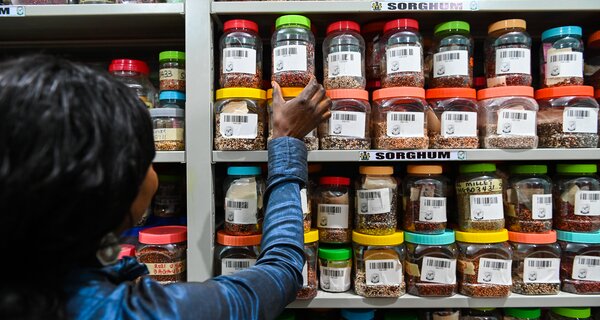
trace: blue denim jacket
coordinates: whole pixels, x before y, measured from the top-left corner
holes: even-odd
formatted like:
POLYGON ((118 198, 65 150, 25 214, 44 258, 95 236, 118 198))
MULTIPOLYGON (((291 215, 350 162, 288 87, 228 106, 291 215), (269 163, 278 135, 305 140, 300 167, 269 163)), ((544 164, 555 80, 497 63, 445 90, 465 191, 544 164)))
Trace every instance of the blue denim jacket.
POLYGON ((269 173, 265 198, 267 202, 261 246, 262 251, 255 266, 230 276, 220 276, 201 283, 182 283, 163 286, 145 276, 135 280, 148 272, 145 266, 130 258, 124 259, 114 265, 102 268, 76 270, 67 279, 65 290, 67 297, 67 312, 70 319, 232 319, 273 319, 293 300, 302 283, 301 273, 304 261, 303 246, 303 224, 300 194, 300 187, 307 181, 307 153, 304 143, 297 139, 284 137, 273 140, 269 143, 269 173))

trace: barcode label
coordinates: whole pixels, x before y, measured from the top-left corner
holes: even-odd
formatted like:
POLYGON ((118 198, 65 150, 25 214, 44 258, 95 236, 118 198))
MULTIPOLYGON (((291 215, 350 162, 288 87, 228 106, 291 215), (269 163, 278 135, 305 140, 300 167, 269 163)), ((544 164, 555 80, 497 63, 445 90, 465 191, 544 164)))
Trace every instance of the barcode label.
POLYGON ((332 277, 336 278, 339 277, 343 277, 345 274, 345 270, 341 269, 328 269, 330 268, 323 270, 324 271, 324 275, 328 277, 332 277))
POLYGON ((527 120, 527 113, 519 112, 513 112, 507 111, 502 114, 503 119, 520 120, 527 120))
POLYGON ((449 284, 456 284, 456 259, 451 259, 439 258, 426 256, 423 260, 421 271, 420 280, 426 282, 449 284))
POLYGON ((249 208, 249 204, 248 201, 240 201, 228 200, 226 204, 227 206, 227 207, 235 209, 247 209, 249 208))
POLYGON ((428 262, 427 260, 426 266, 438 268, 450 268, 451 264, 451 262, 447 260, 429 260, 428 262))
POLYGON ((593 281, 600 281, 600 257, 596 256, 585 256, 581 255, 575 257, 573 261, 573 268, 572 277, 574 280, 593 281))
POLYGON ((393 269, 395 268, 395 263, 386 261, 384 262, 369 261, 368 264, 369 264, 369 268, 374 269, 382 270, 393 269))
POLYGON ((319 210, 322 212, 328 214, 341 214, 342 212, 342 208, 338 207, 335 207, 332 206, 328 207, 323 207, 319 210))
POLYGON ((386 64, 385 71, 390 74, 405 72, 422 72, 422 48, 418 46, 399 46, 395 47, 388 47, 386 50, 386 64))
POLYGON ((336 111, 331 111, 331 117, 329 121, 329 134, 333 136, 345 136, 350 137, 365 138, 366 114, 362 112, 336 111))
POLYGON ((351 282, 350 281, 350 275, 351 273, 350 268, 333 268, 321 266, 320 269, 320 283, 321 289, 331 292, 343 292, 350 289, 351 282))
POLYGON ((225 261, 226 267, 228 268, 232 268, 241 269, 250 267, 250 262, 248 261, 225 261))
POLYGON ((538 197, 533 199, 535 199, 535 203, 540 204, 551 204, 552 202, 552 200, 551 195, 544 195, 544 197, 538 197))
POLYGON ((287 47, 289 48, 285 48, 275 49, 275 56, 278 57, 283 57, 293 55, 298 55, 299 49, 298 51, 298 47, 287 47))
POLYGON ((451 50, 453 51, 448 51, 434 54, 433 63, 433 74, 434 78, 450 76, 469 76, 469 58, 468 51, 464 50, 451 50))
POLYGON ((447 62, 445 61, 459 60, 461 57, 460 52, 456 52, 452 53, 444 53, 436 54, 435 59, 436 62, 443 62, 441 61, 447 62))
POLYGON ((225 115, 224 118, 224 122, 227 123, 248 123, 249 119, 250 118, 246 115, 225 115))
POLYGON ((552 219, 552 209, 553 211, 552 194, 533 194, 532 197, 532 218, 535 220, 548 220, 552 219))
POLYGON ((393 58, 396 57, 402 57, 410 55, 414 55, 414 49, 410 48, 411 49, 396 49, 390 50, 390 54, 389 56, 393 58))
POLYGON ((505 261, 485 261, 483 264, 483 268, 503 269, 507 269, 508 267, 508 263, 505 261))
POLYGON ((581 109, 577 110, 571 109, 567 111, 567 115, 568 117, 585 118, 589 117, 590 112, 588 111, 590 110, 583 110, 581 109))
POLYGON ((497 204, 499 203, 499 199, 498 198, 494 196, 495 197, 485 197, 475 198, 473 201, 474 204, 479 205, 483 205, 487 206, 497 204))
POLYGON ((588 216, 600 216, 600 191, 590 191, 578 190, 575 195, 575 215, 588 216))
MULTIPOLYGON (((388 259, 383 260, 365 260, 366 284, 368 286, 393 285, 399 285, 402 280, 402 269, 400 264, 398 260, 388 259)), ((367 253, 364 254, 367 256, 367 253)))
POLYGON ((273 72, 276 74, 280 72, 291 71, 300 71, 307 72, 308 63, 307 48, 305 45, 287 45, 285 46, 279 46, 273 50, 273 72))
POLYGON ((549 62, 553 63, 560 62, 568 62, 577 61, 578 57, 579 56, 573 53, 572 53, 570 54, 561 54, 553 55, 549 57, 549 62))
POLYGON ((471 220, 479 221, 492 220, 499 220, 504 218, 503 211, 502 194, 494 194, 490 195, 470 195, 470 210, 471 220))
POLYGON ((363 191, 359 193, 359 198, 362 199, 370 200, 381 199, 381 193, 379 192, 363 191))
POLYGON ((362 190, 357 190, 357 209, 360 214, 376 214, 389 213, 391 210, 391 203, 390 199, 392 190, 388 188, 384 188, 380 189, 362 190))
POLYGON ((395 113, 391 115, 392 122, 393 121, 408 122, 412 122, 416 121, 416 115, 414 114, 399 113, 395 113))
POLYGON ((349 225, 349 220, 348 205, 340 205, 318 204, 318 228, 340 228, 347 229, 349 225))
POLYGON ((227 223, 238 224, 256 224, 258 211, 257 210, 257 198, 251 199, 235 199, 225 198, 225 219, 227 223))
POLYGON ((221 263, 221 275, 231 275, 242 270, 249 268, 255 265, 257 259, 238 259, 224 258, 221 263))
POLYGON ((598 110, 592 108, 570 107, 566 107, 563 112, 563 133, 598 133, 598 110))
POLYGON ((254 139, 257 137, 258 125, 258 114, 248 114, 244 115, 225 113, 221 113, 219 116, 220 125, 219 126, 219 133, 223 138, 250 139, 254 139))
POLYGON ((469 119, 469 114, 461 113, 445 113, 444 116, 447 121, 452 121, 457 122, 468 121, 469 119))
POLYGON ((339 52, 335 53, 330 53, 327 58, 327 78, 333 78, 345 76, 354 77, 362 77, 363 68, 362 67, 362 54, 359 52, 339 52))
POLYGON ((500 58, 504 58, 502 59, 509 58, 524 58, 525 56, 525 52, 521 51, 509 50, 508 51, 500 52, 500 58))
POLYGON ((522 276, 524 283, 560 283, 559 275, 560 269, 560 258, 525 258, 524 263, 523 272, 523 276, 522 276))
POLYGON ((257 69, 256 62, 256 49, 238 48, 225 48, 223 49, 222 68, 223 74, 236 73, 250 74, 252 75, 256 74, 257 69))
POLYGON ((424 222, 428 222, 439 223, 447 221, 446 214, 446 198, 442 197, 420 197, 419 217, 419 221, 424 222))
POLYGON ((339 55, 332 55, 331 63, 332 62, 336 62, 340 61, 345 62, 350 61, 354 61, 354 55, 348 54, 341 54, 339 55))
POLYGON ((498 110, 497 131, 497 135, 514 135, 535 136, 536 132, 536 111, 517 111, 509 109, 504 109, 499 111, 498 110))
POLYGON ((225 56, 228 58, 232 57, 237 58, 246 58, 249 56, 248 51, 240 50, 227 50, 229 51, 225 51, 225 56))
POLYGON ((507 260, 495 259, 481 258, 479 262, 478 281, 480 283, 489 284, 508 285, 512 285, 512 277, 511 272, 512 260, 507 260))
POLYGON ((524 74, 531 75, 531 58, 530 49, 509 48, 511 49, 500 49, 496 50, 496 63, 495 68, 496 74, 501 76, 507 74, 524 74))
POLYGON ((409 137, 424 137, 424 113, 420 112, 387 112, 387 135, 390 137, 396 137, 400 138, 409 137))
POLYGON ((447 111, 443 113, 441 119, 441 133, 443 137, 477 137, 477 112, 467 112, 447 111))
POLYGON ((583 52, 573 52, 571 48, 559 49, 550 48, 547 52, 545 69, 544 70, 547 84, 551 84, 559 80, 558 78, 569 77, 583 77, 583 52))
POLYGON ((577 258, 577 262, 582 265, 585 265, 589 267, 600 266, 600 258, 584 257, 581 256, 577 258))
POLYGON ((357 115, 355 114, 343 114, 337 113, 333 115, 332 114, 332 118, 335 120, 348 121, 357 121, 357 115))

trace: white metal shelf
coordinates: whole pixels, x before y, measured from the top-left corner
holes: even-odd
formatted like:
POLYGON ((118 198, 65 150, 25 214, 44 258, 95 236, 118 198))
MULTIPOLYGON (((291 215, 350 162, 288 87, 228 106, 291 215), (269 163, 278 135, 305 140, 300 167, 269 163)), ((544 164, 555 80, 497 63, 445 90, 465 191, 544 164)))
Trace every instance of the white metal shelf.
POLYGON ((185 15, 184 3, 161 3, 159 4, 117 4, 113 5, 101 4, 77 5, 37 5, 13 6, 14 7, 23 7, 25 11, 24 16, 19 18, 40 17, 53 17, 76 16, 106 16, 129 15, 170 15, 174 14, 185 15))
POLYGON ((156 151, 156 156, 153 162, 156 163, 185 163, 185 151, 156 151))

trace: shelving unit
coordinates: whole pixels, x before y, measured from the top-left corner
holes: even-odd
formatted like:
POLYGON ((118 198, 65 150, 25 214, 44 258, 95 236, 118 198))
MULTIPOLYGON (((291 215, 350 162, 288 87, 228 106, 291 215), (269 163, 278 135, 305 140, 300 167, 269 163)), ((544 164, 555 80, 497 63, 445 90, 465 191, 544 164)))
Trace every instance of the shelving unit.
POLYGON ((155 163, 185 163, 185 151, 158 151, 154 160, 155 163))

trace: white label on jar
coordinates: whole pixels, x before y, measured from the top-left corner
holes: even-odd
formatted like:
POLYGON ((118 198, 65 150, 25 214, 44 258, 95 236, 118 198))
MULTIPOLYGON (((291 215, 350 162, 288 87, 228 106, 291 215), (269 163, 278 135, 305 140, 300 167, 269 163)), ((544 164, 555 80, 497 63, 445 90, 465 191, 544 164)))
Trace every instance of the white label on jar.
POLYGON ((369 260, 365 261, 366 281, 367 286, 396 285, 400 284, 402 280, 402 270, 400 265, 397 260, 391 259, 385 259, 381 260, 369 260))
POLYGON ((226 222, 233 224, 257 224, 257 201, 254 199, 237 199, 225 198, 225 206, 226 222))
POLYGON ((351 271, 349 267, 343 268, 339 268, 321 267, 320 283, 321 289, 332 292, 343 292, 349 290, 351 284, 350 279, 351 271))
POLYGON ((447 221, 446 214, 446 197, 420 197, 419 217, 419 221, 424 222, 435 222, 435 223, 447 221))
POLYGON ((386 51, 386 70, 387 74, 391 74, 403 72, 422 72, 422 58, 421 47, 417 46, 399 46, 401 47, 388 48, 386 51))
POLYGON ((479 268, 478 275, 477 279, 478 283, 488 284, 507 285, 512 285, 512 279, 511 270, 512 260, 491 259, 485 258, 481 258, 479 262, 479 268))
POLYGON ((257 138, 258 122, 258 114, 238 114, 222 113, 219 115, 220 119, 220 133, 223 138, 230 138, 253 139, 257 138))
POLYGON ((573 52, 571 48, 566 48, 564 49, 548 49, 547 56, 545 74, 546 78, 550 79, 568 77, 583 77, 583 52, 573 52))
POLYGON ((223 73, 227 74, 232 73, 256 74, 256 49, 240 48, 224 48, 223 51, 223 73))
POLYGON ((584 216, 600 216, 600 191, 586 191, 578 190, 575 195, 575 205, 574 214, 584 216))
POLYGON ((383 188, 381 189, 361 190, 357 190, 358 206, 358 210, 359 214, 378 214, 387 213, 391 211, 390 195, 390 188, 383 188))
POLYGON ((573 261, 572 279, 576 280, 593 281, 600 281, 600 257, 594 256, 590 256, 576 255, 573 261))
POLYGON ((154 141, 183 141, 184 137, 184 132, 183 128, 158 128, 160 129, 155 129, 153 130, 154 136, 154 141))
POLYGON ((176 262, 168 263, 144 263, 148 269, 149 275, 154 276, 160 276, 177 275, 183 273, 186 269, 186 260, 176 262))
POLYGON ((387 136, 392 137, 424 137, 424 112, 387 112, 387 136))
POLYGON ((334 111, 331 112, 331 117, 329 121, 329 135, 334 136, 344 136, 351 137, 364 138, 365 136, 366 114, 362 112, 334 111))
POLYGON ((456 284, 456 259, 449 259, 429 257, 427 256, 423 258, 421 275, 420 278, 421 281, 428 282, 448 284, 456 284))
POLYGON ((308 286, 308 271, 307 262, 305 262, 303 266, 302 273, 303 285, 301 286, 306 287, 308 286))
POLYGON ((304 45, 283 45, 285 46, 280 46, 274 49, 273 55, 274 65, 274 73, 289 71, 307 71, 307 47, 304 45))
POLYGON ((523 281, 525 283, 560 283, 559 275, 560 269, 560 258, 524 258, 523 281))
POLYGON ((341 205, 319 204, 318 207, 318 224, 319 228, 335 228, 348 229, 348 218, 349 220, 348 212, 349 210, 348 205, 341 205))
POLYGON ((310 213, 309 207, 308 204, 307 190, 308 189, 304 188, 300 190, 300 194, 302 211, 305 214, 310 213))
POLYGON ((531 58, 530 49, 511 48, 509 49, 500 49, 496 50, 496 63, 495 70, 497 75, 510 74, 531 74, 531 58))
POLYGON ((451 137, 477 137, 477 112, 465 112, 447 111, 442 113, 441 120, 441 135, 446 138, 451 137))
POLYGON ((470 212, 471 220, 477 221, 492 220, 496 220, 503 219, 503 209, 502 194, 494 194, 490 195, 470 195, 470 212))
POLYGON ((532 136, 536 136, 536 112, 534 111, 515 110, 509 109, 506 109, 498 111, 497 132, 498 135, 511 135, 532 136))
POLYGON ((469 76, 469 62, 468 51, 464 50, 452 50, 450 51, 446 51, 434 54, 433 63, 434 72, 433 74, 434 78, 444 77, 451 76, 469 76))
POLYGON ((185 70, 177 68, 164 68, 159 70, 159 81, 170 80, 182 81, 185 80, 185 70))
POLYGON ((344 76, 358 77, 362 77, 362 57, 361 53, 357 52, 339 52, 337 53, 330 53, 328 56, 328 78, 332 78, 344 76))
POLYGON ((225 275, 225 276, 234 274, 244 269, 250 268, 255 265, 257 259, 240 259, 226 258, 222 260, 221 267, 221 271, 222 269, 221 275, 225 275))
POLYGON ((597 133, 598 129, 598 109, 590 108, 566 107, 563 112, 563 133, 597 133))
POLYGON ((552 194, 533 194, 532 197, 532 220, 547 220, 552 219, 552 194))

